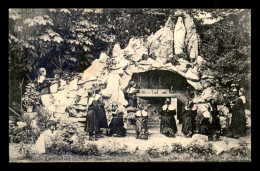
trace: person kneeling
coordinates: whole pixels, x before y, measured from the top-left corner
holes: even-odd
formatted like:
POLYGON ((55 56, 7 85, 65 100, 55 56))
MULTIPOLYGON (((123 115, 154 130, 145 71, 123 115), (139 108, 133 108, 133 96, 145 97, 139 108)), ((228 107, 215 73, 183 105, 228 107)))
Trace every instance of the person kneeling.
POLYGON ((184 112, 183 113, 183 121, 182 130, 183 134, 187 136, 188 137, 192 137, 193 133, 194 134, 196 127, 195 122, 195 118, 197 115, 197 109, 198 108, 194 107, 194 103, 190 100, 189 100, 186 107, 185 108, 184 112))
POLYGON ((114 103, 112 105, 112 117, 113 117, 109 125, 109 131, 108 135, 110 136, 119 137, 124 137, 126 133, 126 129, 124 127, 123 116, 123 112, 120 112, 118 108, 118 104, 114 103))
POLYGON ((144 107, 145 106, 141 105, 140 104, 139 109, 136 113, 136 129, 137 137, 135 138, 139 139, 143 139, 147 140, 148 138, 148 115, 146 111, 145 112, 144 107))

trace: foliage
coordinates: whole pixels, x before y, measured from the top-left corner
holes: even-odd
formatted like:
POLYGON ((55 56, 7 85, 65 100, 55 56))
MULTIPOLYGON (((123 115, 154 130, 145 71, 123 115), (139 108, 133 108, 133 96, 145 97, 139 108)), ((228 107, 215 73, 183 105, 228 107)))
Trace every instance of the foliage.
POLYGON ((30 147, 25 145, 23 142, 21 142, 16 146, 18 149, 19 154, 20 154, 24 155, 26 159, 32 159, 33 152, 32 151, 30 147))
POLYGON ((47 149, 50 153, 61 154, 67 153, 80 154, 84 154, 92 152, 93 151, 89 150, 95 147, 89 147, 87 150, 85 147, 85 141, 86 136, 84 131, 80 129, 80 127, 77 123, 70 121, 60 121, 57 126, 57 132, 54 137, 51 143, 52 144, 48 144, 47 149))
POLYGON ((158 157, 160 153, 158 148, 154 146, 150 147, 146 150, 146 152, 147 154, 153 157, 158 157))
POLYGON ((251 37, 250 29, 250 10, 244 10, 236 15, 232 15, 224 18, 226 19, 210 25, 198 25, 198 30, 202 43, 200 50, 203 55, 203 58, 207 61, 206 66, 210 68, 213 73, 214 77, 217 78, 220 84, 223 85, 229 86, 233 83, 239 83, 243 86, 249 86, 251 77, 250 72, 250 60, 251 58, 250 53, 251 45, 250 41, 251 37))
POLYGON ((212 148, 212 144, 208 143, 210 144, 203 145, 195 144, 189 145, 189 146, 185 148, 187 152, 192 153, 196 153, 200 155, 208 156, 216 154, 215 153, 215 152, 212 148))
POLYGON ((186 149, 184 148, 183 148, 181 144, 175 143, 173 144, 172 145, 172 152, 174 152, 179 153, 184 151, 186 149))
MULTIPOLYGON (((99 57, 100 53, 105 52, 110 57, 114 43, 119 43, 121 48, 125 48, 129 41, 133 37, 139 37, 146 38, 153 33, 160 29, 165 23, 168 17, 176 12, 177 9, 95 9, 71 9, 9 9, 9 64, 10 96, 16 92, 16 81, 20 82, 23 79, 28 82, 27 74, 34 78, 34 70, 40 67, 45 67, 47 71, 47 77, 52 75, 54 70, 59 73, 81 72, 91 65, 92 61, 99 57)), ((213 75, 217 78, 221 85, 229 85, 234 82, 250 83, 250 43, 251 35, 250 10, 224 9, 184 9, 193 16, 197 31, 200 36, 199 50, 203 57, 207 61, 207 66, 213 71, 213 75), (202 14, 210 14, 209 18, 220 20, 213 24, 203 25, 203 19, 199 16, 202 14), (234 21, 233 25, 230 21, 234 21)), ((177 56, 169 60, 175 64, 177 56)), ((69 81, 70 76, 63 76, 69 81)))
POLYGON ((64 71, 61 76, 61 79, 65 80, 68 85, 72 80, 74 80, 76 78, 80 78, 80 74, 79 73, 74 71, 75 72, 64 71))
POLYGON ((41 132, 47 129, 49 125, 50 124, 54 121, 51 121, 50 119, 52 115, 47 109, 41 106, 38 106, 36 109, 37 116, 36 114, 37 127, 41 130, 41 132))
POLYGON ((120 142, 112 141, 114 142, 109 142, 111 143, 104 145, 106 146, 102 146, 100 149, 100 153, 102 154, 115 155, 126 153, 127 145, 119 143, 120 142))
POLYGON ((34 143, 36 141, 40 134, 40 129, 36 128, 32 128, 30 125, 26 125, 26 127, 22 128, 17 127, 11 124, 9 124, 9 142, 12 143, 34 143))
POLYGON ((245 142, 241 141, 239 144, 239 147, 237 148, 231 148, 229 151, 229 152, 234 158, 238 159, 249 158, 247 157, 251 158, 251 149, 248 148, 248 144, 245 142))
POLYGON ((48 127, 53 121, 50 121, 51 114, 41 106, 37 106, 36 109, 36 114, 35 118, 32 118, 28 115, 23 114, 22 117, 21 121, 26 123, 26 126, 22 128, 15 126, 13 122, 11 123, 9 123, 9 142, 13 142, 18 143, 22 142, 23 143, 33 143, 37 140, 40 135, 40 133, 47 129, 48 127), (36 125, 33 125, 32 121, 36 121, 36 125))
POLYGON ((41 99, 40 94, 37 90, 36 92, 36 85, 33 83, 29 83, 26 87, 26 89, 23 96, 22 101, 25 108, 28 109, 28 107, 37 107, 35 106, 40 105, 40 101, 41 99))

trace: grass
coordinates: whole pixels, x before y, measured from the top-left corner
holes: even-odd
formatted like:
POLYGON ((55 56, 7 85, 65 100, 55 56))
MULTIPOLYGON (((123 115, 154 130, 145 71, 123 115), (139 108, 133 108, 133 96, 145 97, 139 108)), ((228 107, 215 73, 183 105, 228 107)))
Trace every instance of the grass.
POLYGON ((110 153, 101 153, 97 155, 80 155, 66 154, 62 155, 50 154, 34 154, 30 155, 10 156, 10 162, 181 162, 195 162, 193 161, 202 162, 221 162, 240 161, 251 162, 251 154, 245 155, 234 155, 234 151, 228 151, 224 152, 219 155, 209 154, 211 155, 205 155, 198 153, 194 152, 182 151, 178 152, 174 151, 170 151, 166 148, 161 151, 154 147, 150 147, 145 153, 135 153, 131 154, 127 152, 120 152, 112 154, 110 153))

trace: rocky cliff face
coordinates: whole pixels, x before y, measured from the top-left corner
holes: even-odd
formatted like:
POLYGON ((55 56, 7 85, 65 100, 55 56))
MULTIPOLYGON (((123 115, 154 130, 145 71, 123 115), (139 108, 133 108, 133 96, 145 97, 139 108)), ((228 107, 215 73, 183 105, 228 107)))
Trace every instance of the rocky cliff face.
POLYGON ((132 38, 125 49, 121 49, 119 44, 114 45, 112 56, 108 56, 104 53, 101 53, 100 58, 93 61, 92 65, 81 74, 81 78, 77 78, 67 85, 64 85, 62 90, 45 97, 44 105, 48 106, 53 112, 64 113, 67 106, 75 106, 80 110, 85 110, 88 97, 87 93, 96 85, 103 87, 101 93, 106 98, 105 102, 107 106, 115 101, 119 103, 122 108, 129 103, 124 98, 123 90, 127 87, 133 73, 145 72, 151 70, 165 70, 174 72, 179 74, 187 79, 187 82, 197 90, 205 91, 201 94, 203 95, 195 98, 196 102, 202 102, 211 97, 215 92, 207 90, 205 85, 203 84, 211 79, 206 75, 202 75, 199 69, 201 65, 205 62, 202 57, 198 55, 198 39, 195 26, 192 17, 188 14, 184 12, 180 12, 175 15, 170 17, 164 27, 159 30, 154 34, 148 37, 146 41, 136 38, 132 38), (186 59, 180 57, 177 59, 178 64, 174 65, 167 61, 175 55, 183 54, 185 50, 187 57, 196 59, 193 63, 186 59), (177 21, 176 25, 172 20, 175 17, 177 21), (145 60, 143 56, 149 56, 145 60), (54 103, 49 103, 51 101, 54 103))

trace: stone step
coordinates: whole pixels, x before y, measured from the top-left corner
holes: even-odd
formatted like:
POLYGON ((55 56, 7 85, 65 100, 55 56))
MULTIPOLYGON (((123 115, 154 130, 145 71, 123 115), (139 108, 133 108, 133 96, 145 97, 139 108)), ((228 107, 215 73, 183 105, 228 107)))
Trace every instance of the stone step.
POLYGON ((69 117, 68 120, 75 122, 85 122, 86 120, 86 118, 79 118, 69 117))

